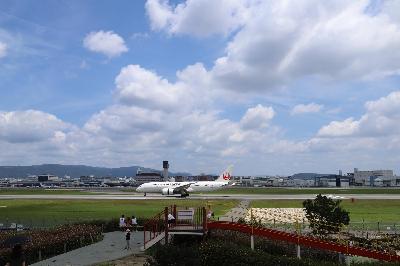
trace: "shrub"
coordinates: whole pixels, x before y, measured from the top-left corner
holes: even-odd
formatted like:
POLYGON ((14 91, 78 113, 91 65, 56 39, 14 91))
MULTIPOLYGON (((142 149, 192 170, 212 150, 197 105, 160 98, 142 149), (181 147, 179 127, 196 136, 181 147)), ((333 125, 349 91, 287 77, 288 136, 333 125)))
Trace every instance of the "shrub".
MULTIPOLYGON (((31 240, 24 245, 26 258, 28 264, 38 261, 39 250, 41 251, 42 259, 54 256, 64 252, 64 243, 66 245, 67 250, 75 249, 92 243, 101 239, 101 230, 98 226, 83 224, 77 225, 64 225, 53 229, 43 230, 35 230, 20 232, 13 231, 3 232, 0 233, 0 243, 4 243, 6 239, 17 236, 24 236, 31 240)), ((0 255, 7 259, 11 253, 11 247, 0 246, 0 255)))
POLYGON ((309 221, 314 234, 318 235, 321 237, 325 237, 329 234, 339 232, 343 225, 348 225, 350 220, 349 213, 340 206, 341 200, 334 200, 325 196, 318 194, 314 200, 309 199, 304 201, 303 204, 306 212, 306 216, 309 221))
POLYGON ((324 262, 307 259, 300 260, 295 257, 291 257, 283 254, 277 255, 270 254, 260 249, 252 251, 247 245, 245 246, 239 241, 235 241, 241 237, 230 239, 217 239, 215 236, 201 242, 190 238, 184 241, 182 236, 180 240, 172 242, 179 245, 170 244, 162 246, 162 245, 155 246, 147 252, 154 258, 148 259, 146 265, 150 266, 169 265, 174 265, 178 266, 189 265, 193 266, 202 265, 250 265, 254 266, 261 265, 287 265, 314 266, 312 265, 324 266, 337 265, 332 262, 324 262))
POLYGON ((150 266, 162 266, 166 265, 183 266, 189 265, 193 266, 197 266, 201 265, 199 258, 200 256, 198 247, 182 245, 175 246, 174 244, 162 245, 158 244, 151 249, 148 253, 152 256, 152 259, 148 259, 145 265, 150 266))

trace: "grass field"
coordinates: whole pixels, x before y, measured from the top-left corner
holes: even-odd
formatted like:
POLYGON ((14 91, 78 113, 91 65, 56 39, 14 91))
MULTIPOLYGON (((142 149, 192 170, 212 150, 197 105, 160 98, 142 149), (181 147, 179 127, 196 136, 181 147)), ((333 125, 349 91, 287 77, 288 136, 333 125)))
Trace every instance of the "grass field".
MULTIPOLYGON (((346 210, 350 212, 350 216, 351 222, 360 222, 364 219, 365 222, 375 222, 396 223, 400 223, 400 200, 355 200, 355 202, 351 202, 350 200, 343 200, 342 205, 346 210)), ((302 200, 258 200, 251 202, 251 207, 258 208, 302 208, 302 200)))
MULTIPOLYGON (((55 189, 33 188, 1 188, 0 191, 0 195, 89 195, 93 194, 92 192, 83 190, 67 189, 55 189)), ((100 193, 95 193, 98 194, 102 194, 100 193)))
POLYGON ((223 214, 233 207, 237 205, 238 201, 226 200, 128 200, 0 200, 0 223, 4 223, 8 221, 13 221, 28 225, 32 224, 36 225, 45 224, 43 225, 66 223, 76 221, 81 221, 99 219, 105 219, 118 218, 122 214, 129 216, 135 215, 136 217, 145 218, 150 217, 162 211, 164 207, 172 205, 193 207, 210 205, 216 215, 218 216, 223 214))
POLYGON ((225 189, 204 193, 205 194, 283 194, 287 195, 296 194, 349 194, 400 194, 400 188, 349 188, 345 189, 327 188, 282 188, 262 187, 258 188, 252 187, 230 187, 225 189))

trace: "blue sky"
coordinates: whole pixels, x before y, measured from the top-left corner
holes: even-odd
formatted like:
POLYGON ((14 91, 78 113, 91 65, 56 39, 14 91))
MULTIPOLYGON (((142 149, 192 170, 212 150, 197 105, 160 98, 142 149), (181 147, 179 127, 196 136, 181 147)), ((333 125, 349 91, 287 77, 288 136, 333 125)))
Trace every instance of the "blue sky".
POLYGON ((397 112, 400 108, 399 74, 400 66, 400 7, 397 1, 235 1, 188 0, 176 1, 31 1, 3 1, 0 5, 0 137, 0 165, 20 165, 46 163, 63 163, 113 166, 140 165, 159 168, 162 159, 169 159, 174 171, 216 172, 232 162, 238 174, 291 174, 295 172, 336 172, 339 168, 349 172, 354 168, 387 168, 399 171, 398 161, 400 144, 397 112))

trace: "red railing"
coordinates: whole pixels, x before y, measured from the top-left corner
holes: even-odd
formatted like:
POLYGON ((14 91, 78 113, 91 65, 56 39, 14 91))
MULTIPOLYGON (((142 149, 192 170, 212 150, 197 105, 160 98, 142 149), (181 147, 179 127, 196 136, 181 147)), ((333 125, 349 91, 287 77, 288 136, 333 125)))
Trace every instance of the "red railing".
POLYGON ((176 219, 174 224, 169 227, 172 229, 177 228, 177 229, 181 228, 183 231, 184 229, 191 230, 202 230, 204 229, 207 222, 205 219, 206 217, 206 211, 204 207, 190 208, 178 208, 176 206, 172 207, 174 208, 173 214, 176 219), (180 215, 183 214, 182 216, 180 215))
POLYGON ((146 248, 146 244, 164 232, 166 237, 169 231, 197 231, 202 230, 204 234, 207 230, 207 220, 206 209, 203 207, 199 207, 194 209, 187 208, 178 208, 174 205, 166 208, 161 212, 156 215, 150 219, 143 225, 144 241, 144 248, 146 248), (179 214, 180 211, 188 211, 193 210, 193 214, 190 218, 186 219, 180 219, 179 214), (172 214, 176 218, 174 223, 168 224, 168 214, 172 214))
POLYGON ((249 225, 229 222, 207 222, 207 229, 217 229, 237 231, 250 234, 264 237, 276 240, 284 241, 296 244, 310 247, 338 252, 344 254, 366 257, 386 261, 400 261, 400 256, 380 251, 340 244, 311 237, 270 229, 253 227, 249 225))
POLYGON ((165 220, 165 216, 168 215, 168 207, 161 212, 157 214, 153 217, 148 220, 143 226, 144 240, 144 247, 146 247, 146 244, 150 241, 155 238, 163 232, 165 231, 166 224, 165 220), (148 236, 145 235, 147 234, 148 236))

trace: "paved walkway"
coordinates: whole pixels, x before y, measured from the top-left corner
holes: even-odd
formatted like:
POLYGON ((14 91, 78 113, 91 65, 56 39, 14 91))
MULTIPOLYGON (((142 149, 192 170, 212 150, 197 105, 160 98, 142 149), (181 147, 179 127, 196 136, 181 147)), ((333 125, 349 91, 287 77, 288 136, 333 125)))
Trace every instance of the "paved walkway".
POLYGON ((72 266, 89 265, 117 259, 125 257, 129 255, 142 253, 139 248, 143 245, 143 232, 132 232, 131 237, 131 250, 125 250, 124 248, 126 243, 124 232, 115 232, 105 233, 103 240, 97 243, 74 250, 33 264, 35 266, 45 266, 52 265, 63 266, 68 265, 72 266))
POLYGON ((219 221, 223 221, 236 222, 240 219, 238 218, 244 218, 244 217, 246 214, 249 207, 250 201, 248 200, 242 200, 237 207, 233 208, 223 216, 222 215, 219 219, 219 221))

